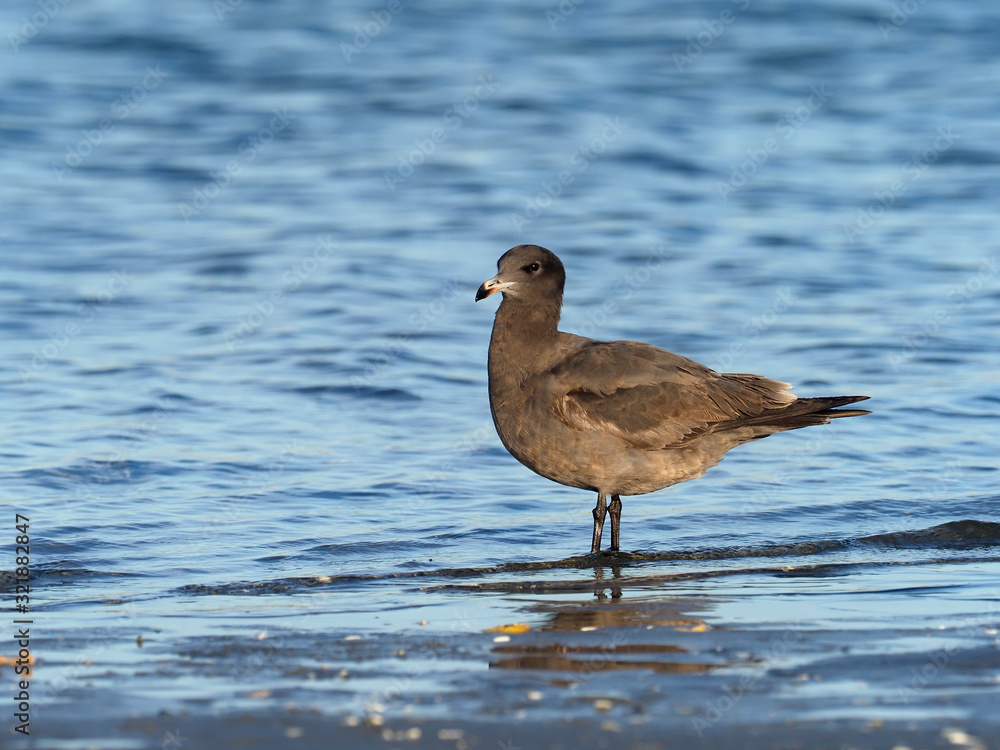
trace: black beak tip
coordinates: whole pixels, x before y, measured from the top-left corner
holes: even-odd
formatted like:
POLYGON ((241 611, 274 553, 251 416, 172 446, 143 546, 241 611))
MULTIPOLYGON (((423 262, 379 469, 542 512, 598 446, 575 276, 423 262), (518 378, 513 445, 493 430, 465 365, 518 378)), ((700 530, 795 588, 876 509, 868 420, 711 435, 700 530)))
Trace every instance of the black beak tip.
POLYGON ((491 295, 491 291, 487 289, 485 283, 478 288, 475 298, 476 303, 477 302, 491 295))

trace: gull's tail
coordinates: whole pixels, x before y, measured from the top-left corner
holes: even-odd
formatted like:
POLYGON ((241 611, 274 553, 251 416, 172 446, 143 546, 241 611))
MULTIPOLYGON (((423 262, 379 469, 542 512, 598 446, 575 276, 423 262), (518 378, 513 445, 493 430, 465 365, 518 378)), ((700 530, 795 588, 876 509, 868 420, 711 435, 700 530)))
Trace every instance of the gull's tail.
POLYGON ((799 398, 784 408, 769 410, 754 417, 720 425, 720 429, 726 429, 753 426, 773 427, 778 431, 828 423, 830 419, 865 415, 871 413, 867 410, 853 409, 836 409, 838 407, 868 399, 868 396, 837 396, 833 397, 799 398))

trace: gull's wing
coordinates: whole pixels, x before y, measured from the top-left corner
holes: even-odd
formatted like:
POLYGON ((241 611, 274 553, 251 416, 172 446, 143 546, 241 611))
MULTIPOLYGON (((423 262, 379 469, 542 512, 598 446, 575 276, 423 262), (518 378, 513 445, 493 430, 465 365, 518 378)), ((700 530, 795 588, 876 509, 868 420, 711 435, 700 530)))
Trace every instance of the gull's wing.
POLYGON ((654 450, 674 445, 722 425, 735 427, 741 422, 782 411, 796 400, 787 383, 747 374, 720 374, 694 361, 648 344, 628 341, 583 341, 587 342, 576 346, 545 375, 553 398, 551 408, 558 418, 570 427, 584 431, 600 432, 621 438, 632 448, 654 450))

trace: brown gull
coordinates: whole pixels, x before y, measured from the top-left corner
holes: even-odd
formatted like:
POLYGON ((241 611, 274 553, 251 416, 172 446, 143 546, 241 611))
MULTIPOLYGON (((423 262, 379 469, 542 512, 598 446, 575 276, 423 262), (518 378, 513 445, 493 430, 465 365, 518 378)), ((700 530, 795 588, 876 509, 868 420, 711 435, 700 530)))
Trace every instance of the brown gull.
POLYGON ((787 383, 755 375, 718 373, 692 360, 651 345, 632 341, 598 341, 558 330, 566 271, 558 257, 545 248, 522 244, 507 251, 498 261, 498 274, 481 285, 476 294, 477 302, 500 290, 504 296, 497 311, 490 342, 488 364, 490 406, 496 430, 507 451, 531 470, 561 484, 597 492, 591 553, 599 551, 606 512, 611 515, 611 551, 619 551, 621 496, 649 493, 705 473, 732 447, 776 432, 827 423, 829 419, 870 413, 862 410, 834 410, 839 406, 865 400, 868 396, 795 397, 787 383))

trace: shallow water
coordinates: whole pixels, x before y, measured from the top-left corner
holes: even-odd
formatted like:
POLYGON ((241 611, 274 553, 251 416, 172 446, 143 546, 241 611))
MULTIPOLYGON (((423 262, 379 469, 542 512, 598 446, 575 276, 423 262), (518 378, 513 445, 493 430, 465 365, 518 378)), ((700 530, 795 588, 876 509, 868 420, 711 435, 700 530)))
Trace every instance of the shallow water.
MULTIPOLYGON (((803 627, 890 630, 941 616, 948 628, 996 628, 999 563, 996 427, 1000 401, 998 229, 997 7, 970 1, 920 5, 900 17, 888 2, 597 4, 452 4, 446 9, 380 5, 182 1, 160 8, 109 1, 62 5, 30 34, 38 3, 0 10, 4 65, 0 71, 0 339, 4 400, 3 507, 31 517, 32 610, 39 639, 69 635, 127 671, 150 666, 133 643, 140 634, 173 654, 193 640, 279 628, 331 635, 402 632, 423 619, 453 635, 538 616, 520 597, 671 601, 741 629, 793 618, 803 627), (795 383, 800 395, 868 394, 873 415, 779 435, 735 449, 704 478, 624 502, 621 558, 598 565, 586 560, 592 496, 536 477, 507 455, 493 432, 486 396, 485 356, 495 302, 472 303, 501 252, 524 241, 559 252, 568 270, 564 331, 653 342, 726 371, 756 372, 795 383), (392 18, 356 52, 355 29, 374 20, 392 18)), ((53 639, 40 646, 41 722, 88 679, 53 639)), ((222 711, 245 683, 180 675, 148 682, 144 695, 157 706, 213 692, 222 711)), ((361 715, 368 685, 328 696, 320 711, 361 715)), ((446 682, 442 663, 426 672, 428 691, 446 682)))

